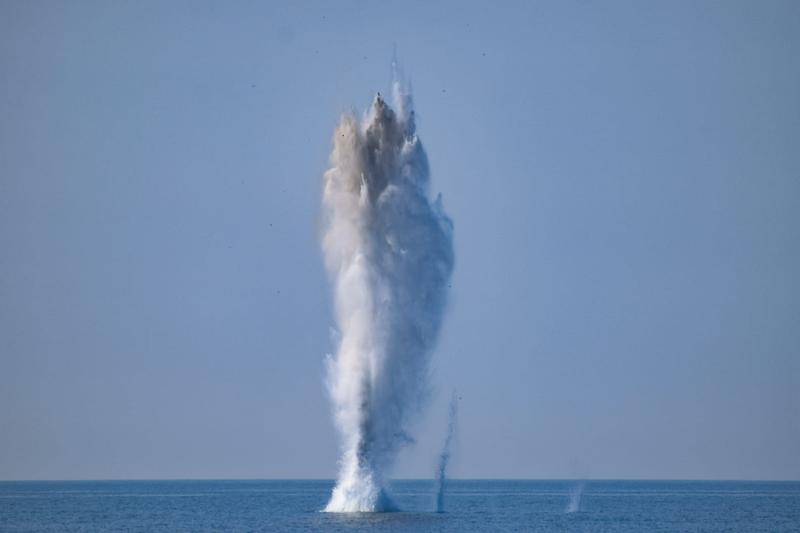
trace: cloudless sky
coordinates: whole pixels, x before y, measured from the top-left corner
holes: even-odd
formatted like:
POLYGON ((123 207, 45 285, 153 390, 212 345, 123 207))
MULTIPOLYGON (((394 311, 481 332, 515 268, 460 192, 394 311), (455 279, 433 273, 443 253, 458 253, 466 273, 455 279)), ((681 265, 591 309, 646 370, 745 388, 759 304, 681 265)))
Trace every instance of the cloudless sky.
POLYGON ((76 2, 1 0, 0 5, 0 479, 334 477, 339 447, 324 386, 323 356, 331 350, 331 297, 318 246, 319 196, 333 129, 342 111, 365 109, 376 91, 388 91, 393 44, 414 88, 420 135, 429 153, 434 183, 455 223, 457 260, 450 308, 432 370, 437 393, 418 429, 418 444, 403 453, 396 472, 401 477, 430 477, 445 430, 446 404, 454 387, 461 397, 453 475, 460 477, 716 478, 799 479, 800 468, 800 3, 794 1, 526 2, 76 2))

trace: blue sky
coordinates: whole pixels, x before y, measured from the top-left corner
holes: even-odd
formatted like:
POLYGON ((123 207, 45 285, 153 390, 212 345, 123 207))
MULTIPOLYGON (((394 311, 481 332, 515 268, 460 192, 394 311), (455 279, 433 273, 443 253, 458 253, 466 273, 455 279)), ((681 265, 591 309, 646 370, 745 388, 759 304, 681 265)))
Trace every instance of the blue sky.
POLYGON ((800 5, 795 2, 525 2, 479 3, 55 2, 0 2, 0 458, 0 479, 334 477, 338 445, 323 384, 323 356, 331 350, 331 298, 318 247, 320 183, 340 113, 367 108, 375 92, 388 90, 393 45, 414 88, 420 135, 429 153, 434 183, 455 223, 456 265, 451 304, 432 372, 438 392, 418 430, 418 443, 401 456, 397 476, 429 477, 445 430, 447 402, 454 387, 462 398, 452 474, 459 477, 800 479, 800 178, 800 5))

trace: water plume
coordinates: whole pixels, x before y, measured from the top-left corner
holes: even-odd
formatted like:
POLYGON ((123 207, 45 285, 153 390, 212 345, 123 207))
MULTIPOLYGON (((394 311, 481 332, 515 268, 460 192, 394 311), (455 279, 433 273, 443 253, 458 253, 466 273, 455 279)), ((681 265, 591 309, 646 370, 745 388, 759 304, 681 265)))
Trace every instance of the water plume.
POLYGON ((570 491, 570 497, 565 513, 574 513, 580 511, 582 495, 585 487, 585 482, 581 481, 572 487, 570 491))
POLYGON ((439 459, 437 471, 436 511, 439 513, 444 513, 444 500, 447 468, 451 454, 451 444, 455 433, 457 410, 457 396, 454 391, 449 404, 447 431, 443 447, 439 459))
POLYGON ((441 195, 432 202, 429 196, 429 171, 427 158, 416 132, 411 94, 397 81, 393 85, 393 110, 378 93, 365 117, 360 121, 352 114, 344 115, 334 134, 330 166, 324 175, 322 247, 325 263, 332 280, 339 340, 335 356, 328 358, 328 386, 334 409, 335 421, 343 439, 339 475, 326 511, 337 512, 391 511, 395 508, 387 492, 387 478, 399 450, 413 441, 410 430, 429 395, 429 362, 441 325, 454 258, 451 221, 442 209, 441 195))

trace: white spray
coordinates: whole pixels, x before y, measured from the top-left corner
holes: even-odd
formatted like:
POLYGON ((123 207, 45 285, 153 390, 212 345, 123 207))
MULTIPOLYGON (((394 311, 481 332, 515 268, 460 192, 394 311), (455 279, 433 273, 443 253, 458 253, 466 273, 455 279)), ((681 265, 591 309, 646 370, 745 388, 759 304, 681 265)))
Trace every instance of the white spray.
POLYGON ((448 420, 447 431, 442 451, 440 455, 437 472, 436 512, 440 513, 444 513, 444 501, 447 467, 450 459, 452 440, 454 436, 456 426, 457 408, 457 394, 454 392, 451 398, 448 414, 448 420))
POLYGON ((328 360, 328 383, 336 420, 343 439, 339 476, 326 511, 337 512, 389 511, 394 508, 386 489, 387 477, 400 448, 412 442, 410 427, 429 395, 429 362, 441 325, 453 263, 452 224, 442 209, 441 196, 430 202, 428 160, 416 133, 411 97, 396 81, 393 87, 394 112, 379 94, 361 123, 351 113, 343 117, 334 135, 330 169, 324 174, 322 247, 326 265, 334 286, 335 315, 340 337, 336 355, 328 360))
POLYGON ((585 484, 582 480, 575 485, 571 488, 570 493, 570 497, 565 513, 574 513, 580 511, 582 495, 585 487, 585 484))

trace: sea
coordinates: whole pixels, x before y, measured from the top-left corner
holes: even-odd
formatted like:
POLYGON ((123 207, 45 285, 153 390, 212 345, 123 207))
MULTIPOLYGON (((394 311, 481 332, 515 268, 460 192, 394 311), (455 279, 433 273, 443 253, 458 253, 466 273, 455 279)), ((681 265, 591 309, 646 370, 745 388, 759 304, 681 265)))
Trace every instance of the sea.
POLYGON ((392 498, 401 511, 381 514, 339 514, 322 512, 334 483, 330 480, 185 480, 177 481, 0 481, 0 531, 100 531, 185 532, 318 531, 343 532, 375 531, 398 532, 476 532, 499 531, 549 532, 800 532, 800 482, 716 481, 622 481, 452 480, 447 482, 443 512, 435 512, 435 483, 429 480, 397 481, 392 484, 392 498))

